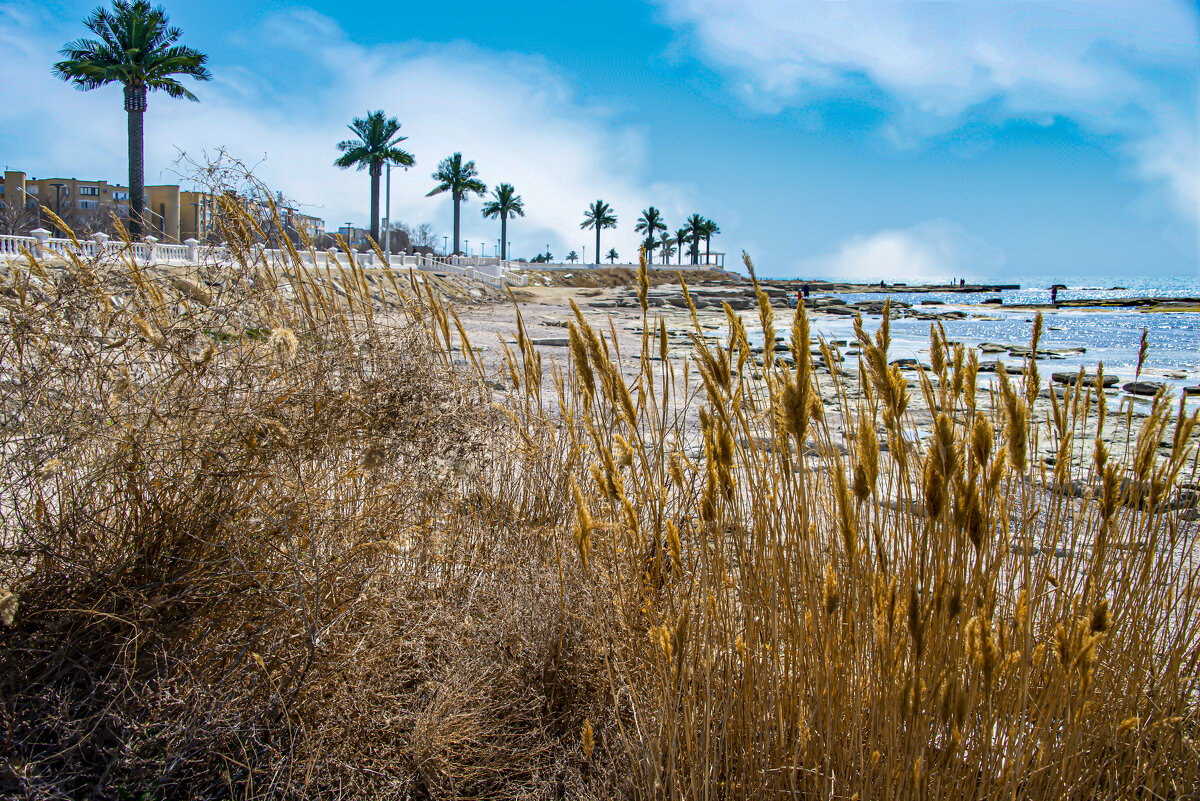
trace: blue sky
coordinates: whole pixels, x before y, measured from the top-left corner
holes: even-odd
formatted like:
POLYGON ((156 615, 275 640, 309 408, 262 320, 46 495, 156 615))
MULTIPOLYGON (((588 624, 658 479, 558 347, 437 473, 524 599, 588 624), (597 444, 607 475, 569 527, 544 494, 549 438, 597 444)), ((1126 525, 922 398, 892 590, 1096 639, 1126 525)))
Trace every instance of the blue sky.
MULTIPOLYGON (((1117 282, 1133 276, 1200 275, 1200 18, 1195 4, 1166 0, 875 2, 812 0, 612 0, 600 6, 543 2, 412 4, 358 0, 290 4, 260 0, 173 1, 166 8, 188 43, 208 53, 215 81, 196 88, 200 105, 152 96, 147 123, 147 178, 170 183, 175 156, 223 146, 253 163, 266 180, 334 225, 366 222, 367 177, 330 166, 350 117, 381 106, 402 121, 418 166, 393 180, 393 217, 450 232, 449 201, 425 196, 436 161, 457 149, 476 161, 485 182, 511 181, 525 197, 529 217, 509 227, 515 255, 593 249, 592 237, 578 228, 584 207, 599 196, 615 206, 621 225, 604 240, 627 257, 637 248, 632 223, 652 203, 677 227, 693 211, 715 219, 723 228, 713 247, 733 254, 748 250, 763 274, 903 279, 967 278, 1028 281, 1048 277, 1117 282)), ((124 180, 124 122, 119 89, 79 94, 49 76, 56 47, 85 33, 80 21, 95 2, 0 0, 0 161, 28 172, 124 180)), ((474 202, 465 208, 463 237, 474 247, 499 235, 474 202)))

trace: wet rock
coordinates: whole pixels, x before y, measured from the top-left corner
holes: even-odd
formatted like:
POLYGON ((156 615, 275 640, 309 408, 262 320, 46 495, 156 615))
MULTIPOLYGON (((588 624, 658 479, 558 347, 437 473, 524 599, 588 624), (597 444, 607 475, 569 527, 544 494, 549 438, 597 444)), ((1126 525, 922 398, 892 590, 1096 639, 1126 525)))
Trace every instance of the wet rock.
MULTIPOLYGON (((1052 374, 1052 380, 1057 383, 1072 385, 1075 384, 1079 376, 1078 372, 1057 372, 1052 374)), ((1119 377, 1115 375, 1104 374, 1102 388, 1109 388, 1114 386, 1119 383, 1119 377)), ((1095 374, 1085 373, 1083 377, 1083 386, 1095 386, 1099 377, 1095 374)))
POLYGON ((846 306, 847 302, 841 298, 831 297, 819 297, 811 300, 811 304, 813 308, 822 309, 826 309, 833 306, 846 306))
POLYGON ((999 361, 986 361, 980 363, 979 370, 981 373, 986 372, 996 372, 999 365, 1008 375, 1021 375, 1023 372, 1023 367, 1010 364, 1005 364, 999 361))
POLYGON ((1141 396, 1154 396, 1157 392, 1165 387, 1165 383, 1160 381, 1143 380, 1126 383, 1123 387, 1124 391, 1130 394, 1141 396))
POLYGON ((986 354, 999 353, 1006 353, 1010 350, 1010 346, 988 342, 984 342, 979 345, 978 348, 981 352, 986 354))

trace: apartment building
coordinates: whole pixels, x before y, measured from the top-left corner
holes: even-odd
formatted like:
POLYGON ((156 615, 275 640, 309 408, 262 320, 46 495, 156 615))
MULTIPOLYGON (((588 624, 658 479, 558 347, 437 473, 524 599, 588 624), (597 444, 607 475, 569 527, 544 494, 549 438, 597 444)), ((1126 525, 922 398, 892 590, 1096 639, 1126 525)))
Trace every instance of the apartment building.
MULTIPOLYGON (((107 224, 111 213, 123 218, 128 216, 129 191, 127 187, 98 180, 28 177, 23 171, 5 170, 0 181, 0 209, 13 202, 36 213, 45 208, 52 211, 73 227, 90 223, 101 228, 107 224)), ((218 206, 214 197, 206 192, 185 190, 176 185, 145 186, 145 215, 148 221, 146 232, 168 242, 180 242, 190 239, 208 241, 217 230, 218 206)), ((312 241, 326 233, 324 219, 301 213, 293 207, 276 205, 283 227, 293 239, 298 239, 298 231, 304 231, 312 241)), ((50 227, 50 220, 41 218, 40 212, 31 227, 50 227)), ((262 205, 262 211, 266 216, 266 206, 262 205)))
MULTIPOLYGON (((0 205, 15 203, 30 209, 49 209, 69 223, 91 217, 102 224, 112 212, 119 217, 128 217, 129 190, 126 186, 111 184, 106 181, 51 177, 47 178, 29 177, 22 171, 5 170, 0 185, 0 205)), ((155 185, 145 187, 145 213, 151 233, 166 241, 180 242, 189 238, 204 239, 211 227, 214 205, 207 193, 181 190, 177 185, 155 185)), ((49 225, 49 220, 39 221, 40 225, 49 225)))

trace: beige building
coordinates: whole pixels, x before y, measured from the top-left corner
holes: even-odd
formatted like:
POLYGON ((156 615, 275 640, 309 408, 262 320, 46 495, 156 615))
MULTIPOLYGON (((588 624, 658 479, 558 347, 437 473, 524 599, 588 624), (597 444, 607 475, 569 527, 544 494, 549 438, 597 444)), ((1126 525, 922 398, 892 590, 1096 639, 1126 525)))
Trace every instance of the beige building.
MULTIPOLYGON (((53 211, 68 222, 88 216, 103 220, 112 212, 123 218, 128 216, 129 190, 125 186, 110 184, 106 181, 69 178, 44 178, 28 177, 22 171, 6 170, 0 183, 0 204, 18 203, 28 208, 40 207, 53 211)), ((189 238, 203 239, 211 227, 213 205, 207 193, 180 190, 176 185, 145 186, 145 211, 152 233, 165 241, 180 242, 189 238)))
MULTIPOLYGON (((73 227, 79 222, 90 221, 98 227, 106 226, 112 213, 122 218, 128 217, 129 192, 127 187, 100 180, 91 181, 72 178, 30 178, 22 171, 6 170, 0 183, 0 209, 13 202, 33 211, 49 208, 73 227)), ((145 214, 149 222, 146 232, 168 242, 182 242, 189 239, 206 241, 216 236, 218 207, 214 197, 206 192, 182 190, 177 185, 145 186, 145 214)), ((314 241, 327 232, 324 219, 301 213, 293 207, 279 206, 278 211, 285 230, 296 240, 298 231, 303 231, 314 241)), ((50 220, 39 217, 30 227, 50 227, 50 220)))

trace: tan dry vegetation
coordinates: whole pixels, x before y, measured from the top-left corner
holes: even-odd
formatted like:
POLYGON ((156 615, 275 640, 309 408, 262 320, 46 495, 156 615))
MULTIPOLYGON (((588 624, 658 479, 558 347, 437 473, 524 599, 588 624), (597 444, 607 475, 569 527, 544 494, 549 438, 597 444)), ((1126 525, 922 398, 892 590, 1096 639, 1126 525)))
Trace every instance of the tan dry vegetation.
MULTIPOLYGON (((696 336, 694 360, 666 359, 667 330, 645 315, 640 353, 618 353, 615 334, 575 314, 568 365, 544 363, 518 319, 517 348, 505 352, 508 391, 494 396, 453 312, 413 274, 370 282, 349 254, 335 273, 257 261, 247 221, 235 264, 161 281, 126 263, 73 263, 55 271, 31 258, 13 269, 3 289, 3 539, 0 647, 4 792, 12 797, 321 798, 766 798, 1186 798, 1197 789, 1197 562, 1176 485, 1195 480, 1194 417, 1175 413, 1161 397, 1122 448, 1099 445, 1083 477, 1065 457, 1052 469, 1031 458, 1044 438, 1068 454, 1102 425, 1104 397, 1080 382, 1065 400, 1038 401, 1036 368, 1001 382, 988 409, 976 408, 977 361, 932 330, 932 373, 920 373, 919 391, 939 414, 930 440, 915 437, 905 380, 887 360, 888 328, 859 334, 864 391, 824 405, 812 365, 804 310, 791 321, 794 369, 770 360, 757 382, 743 323, 729 311, 731 337, 719 348, 696 336), (699 462, 680 451, 686 420, 699 418, 705 445, 699 462), (1047 490, 1078 477, 1104 488, 1095 501, 1047 490), (688 373, 698 371, 704 391, 680 398, 688 373), (856 432, 844 456, 837 427, 856 432)), ((770 341, 777 322, 760 294, 760 323, 770 341)))

